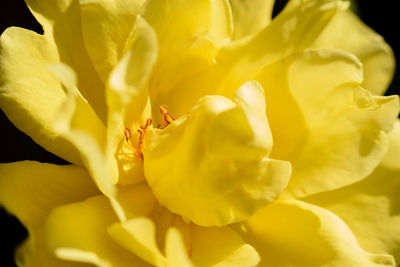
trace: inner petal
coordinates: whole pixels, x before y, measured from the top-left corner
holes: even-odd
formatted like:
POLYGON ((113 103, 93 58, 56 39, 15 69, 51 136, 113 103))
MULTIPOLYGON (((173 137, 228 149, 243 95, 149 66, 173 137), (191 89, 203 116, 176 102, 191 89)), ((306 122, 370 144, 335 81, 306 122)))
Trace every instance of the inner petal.
POLYGON ((272 149, 272 136, 265 113, 265 99, 262 86, 255 82, 247 82, 237 92, 233 100, 220 96, 208 96, 201 98, 191 112, 171 122, 163 128, 149 128, 143 140, 143 152, 145 177, 160 204, 187 220, 202 226, 220 226, 244 220, 260 208, 275 200, 286 186, 291 174, 291 166, 289 162, 274 160, 268 157, 272 149))

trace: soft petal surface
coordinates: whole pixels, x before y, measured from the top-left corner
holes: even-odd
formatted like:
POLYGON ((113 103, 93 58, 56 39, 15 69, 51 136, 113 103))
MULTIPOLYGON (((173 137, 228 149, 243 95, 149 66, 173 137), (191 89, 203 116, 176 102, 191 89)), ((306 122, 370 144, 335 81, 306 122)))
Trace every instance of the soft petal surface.
POLYGON ((395 66, 394 58, 392 50, 382 37, 360 21, 358 17, 349 10, 345 10, 337 13, 321 34, 312 45, 312 47, 321 48, 326 48, 343 49, 353 54, 359 58, 363 65, 364 79, 362 86, 377 95, 382 95, 389 85, 393 75, 395 66))
POLYGON ((81 154, 81 157, 86 167, 101 191, 108 196, 112 196, 115 190, 113 186, 113 178, 117 175, 113 175, 117 170, 115 162, 107 162, 105 155, 106 130, 104 125, 99 119, 91 107, 83 97, 77 88, 77 78, 75 72, 68 66, 64 64, 51 65, 50 67, 53 73, 59 78, 65 89, 67 96, 64 102, 60 108, 57 117, 55 118, 53 127, 61 135, 74 144, 81 154))
POLYGON ((108 135, 107 156, 110 161, 117 161, 118 167, 118 183, 125 184, 139 182, 144 180, 142 162, 135 152, 131 144, 137 144, 138 140, 138 136, 137 131, 145 120, 150 116, 150 112, 148 102, 148 86, 147 81, 156 62, 158 51, 158 47, 157 38, 153 28, 140 16, 138 16, 129 41, 127 45, 128 50, 111 74, 107 91, 107 102, 109 111, 108 118, 108 135), (127 130, 132 134, 131 140, 126 140, 126 132, 127 130))
POLYGON ((247 267, 256 266, 260 259, 257 253, 253 247, 247 244, 228 226, 220 227, 202 227, 186 223, 177 215, 171 213, 164 208, 158 207, 151 213, 149 218, 139 217, 133 218, 123 223, 114 224, 109 230, 112 237, 123 246, 152 264, 158 266, 190 266, 207 267, 211 266, 242 267, 247 267))
MULTIPOLYGON (((283 91, 289 90, 299 106, 309 130, 309 135, 302 145, 300 152, 291 161, 293 165, 293 175, 286 190, 286 194, 298 197, 329 190, 333 190, 358 181, 370 174, 384 156, 387 148, 387 134, 391 129, 399 111, 399 100, 397 96, 385 97, 376 97, 358 85, 362 82, 362 68, 357 58, 345 52, 337 50, 319 50, 309 49, 301 53, 269 67, 280 67, 281 83, 283 91)), ((265 75, 263 83, 268 84, 268 79, 265 75)), ((294 127, 291 132, 296 133, 294 127)))
POLYGON ((72 166, 61 166, 28 161, 14 163, 0 164, 0 205, 4 206, 9 212, 17 216, 29 231, 29 237, 18 250, 16 254, 16 261, 23 266, 82 266, 71 263, 66 263, 57 259, 47 249, 43 237, 43 225, 50 211, 55 207, 72 202, 79 201, 98 193, 97 189, 86 171, 78 167, 72 166))
POLYGON ((220 86, 221 94, 232 96, 239 86, 244 82, 248 80, 252 80, 264 67, 277 61, 287 56, 303 50, 309 47, 315 40, 328 24, 334 15, 339 11, 347 8, 347 3, 338 0, 300 1, 292 0, 288 5, 271 23, 252 38, 239 42, 234 42, 220 50, 215 58, 218 65, 219 76, 223 78, 223 82, 220 86))
POLYGON ((66 96, 58 80, 49 70, 48 64, 53 64, 59 62, 59 56, 54 45, 41 35, 21 28, 11 27, 4 31, 1 36, 0 45, 0 105, 2 109, 15 126, 27 134, 37 143, 47 150, 68 161, 73 163, 82 165, 79 152, 73 146, 69 141, 59 135, 52 127, 54 117, 57 113, 66 96))
POLYGON ((126 250, 113 241, 107 232, 107 228, 118 220, 112 208, 108 199, 104 196, 95 196, 82 202, 61 206, 53 209, 48 218, 45 225, 45 232, 46 242, 49 248, 61 259, 91 263, 100 266, 113 266, 117 267, 130 266, 150 266, 135 255, 126 250))
POLYGON ((398 264, 400 261, 400 208, 399 204, 400 188, 400 121, 396 125, 389 136, 389 149, 385 157, 372 174, 360 182, 341 189, 326 193, 322 193, 315 196, 303 199, 306 201, 326 208, 332 211, 343 219, 349 226, 357 238, 360 244, 365 250, 377 253, 388 253, 394 255, 398 264))
POLYGON ((82 27, 79 0, 27 0, 26 3, 36 18, 42 25, 44 29, 44 35, 47 40, 55 45, 61 61, 71 66, 78 74, 79 89, 84 97, 90 104, 96 113, 103 122, 106 122, 107 107, 106 106, 104 85, 101 80, 92 63, 85 46, 82 34, 82 27))
POLYGON ((363 266, 367 267, 390 266, 395 267, 394 259, 389 255, 368 253, 360 248, 354 236, 346 224, 337 216, 325 209, 296 200, 288 200, 286 201, 279 201, 262 209, 252 216, 248 221, 238 228, 244 239, 256 248, 261 256, 261 260, 260 267, 269 266, 279 267, 284 266, 308 267, 313 266, 340 266, 353 267, 363 266))
POLYGON ((194 106, 198 99, 216 88, 211 85, 215 82, 215 63, 213 59, 217 51, 217 47, 223 44, 229 34, 229 27, 231 19, 227 1, 219 0, 215 1, 205 0, 180 1, 176 0, 169 1, 149 0, 143 12, 143 16, 155 30, 160 46, 157 64, 149 81, 149 91, 155 125, 159 124, 158 108, 162 105, 167 105, 171 108, 171 112, 177 116, 182 116, 194 106))
POLYGON ((152 129, 147 132, 144 141, 144 165, 145 177, 158 201, 171 211, 181 215, 186 219, 203 226, 220 226, 245 219, 259 208, 275 200, 285 188, 291 174, 291 167, 289 162, 275 160, 268 157, 272 149, 272 138, 265 112, 265 105, 263 89, 257 82, 249 82, 242 86, 234 98, 235 102, 221 96, 207 96, 200 99, 198 103, 189 114, 174 121, 163 129, 152 129))
POLYGON ((80 0, 80 7, 82 22, 82 29, 83 39, 89 55, 101 79, 106 83, 111 71, 117 64, 120 59, 123 55, 125 44, 135 22, 136 17, 145 0, 137 0, 133 1, 129 0, 80 0))
POLYGON ((255 0, 251 1, 241 0, 229 0, 231 7, 232 11, 233 23, 233 32, 232 39, 238 39, 243 38, 256 33, 265 27, 271 20, 273 7, 275 0, 255 0))

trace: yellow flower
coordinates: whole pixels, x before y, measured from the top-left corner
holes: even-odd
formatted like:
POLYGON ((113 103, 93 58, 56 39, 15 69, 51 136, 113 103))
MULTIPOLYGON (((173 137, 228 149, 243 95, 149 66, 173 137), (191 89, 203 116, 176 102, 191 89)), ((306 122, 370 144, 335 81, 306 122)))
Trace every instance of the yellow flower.
POLYGON ((271 22, 272 0, 26 0, 27 4, 44 29, 44 36, 15 26, 2 33, 0 45, 0 105, 10 120, 44 148, 70 162, 69 167, 26 161, 0 165, 0 204, 19 218, 29 231, 29 238, 17 249, 16 260, 20 266, 84 266, 90 264, 101 266, 239 266, 395 266, 395 261, 400 262, 400 214, 398 210, 400 183, 400 122, 396 122, 399 109, 398 96, 380 97, 393 76, 394 62, 391 50, 381 37, 365 26, 348 9, 348 3, 338 0, 291 0, 284 10, 271 22))

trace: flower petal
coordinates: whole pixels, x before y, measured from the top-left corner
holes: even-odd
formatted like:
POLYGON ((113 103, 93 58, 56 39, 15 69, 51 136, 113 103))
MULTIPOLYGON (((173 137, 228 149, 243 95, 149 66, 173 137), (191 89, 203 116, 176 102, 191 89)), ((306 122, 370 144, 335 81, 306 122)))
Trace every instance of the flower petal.
POLYGON ((103 124, 83 97, 79 92, 76 86, 76 77, 74 71, 65 64, 50 65, 51 70, 60 80, 67 92, 67 97, 60 109, 54 123, 54 129, 76 146, 80 151, 82 160, 89 172, 101 191, 108 196, 112 196, 115 190, 113 185, 116 175, 116 169, 115 162, 107 162, 105 154, 106 130, 103 124))
POLYGON ((279 201, 262 209, 256 213, 240 227, 238 227, 239 231, 245 240, 255 247, 261 256, 261 262, 259 266, 272 266, 276 267, 291 266, 301 267, 316 266, 347 266, 345 267, 372 266, 395 266, 394 259, 389 255, 371 254, 361 249, 351 231, 343 221, 328 210, 299 201, 295 200, 289 200, 285 201, 279 201))
POLYGON ((123 246, 152 264, 158 266, 191 266, 191 261, 194 266, 205 267, 216 266, 237 267, 247 267, 256 266, 260 259, 253 247, 245 243, 229 226, 219 227, 202 227, 186 223, 178 216, 164 209, 164 212, 152 214, 156 219, 140 217, 131 219, 123 223, 116 223, 109 230, 112 237, 123 246), (160 251, 159 247, 165 247, 165 255, 160 251))
POLYGON ((20 220, 27 228, 29 232, 28 240, 19 248, 16 256, 16 260, 26 266, 73 266, 56 259, 52 254, 48 252, 43 239, 43 225, 48 214, 54 207, 68 203, 82 200, 98 193, 96 186, 92 183, 91 179, 85 170, 71 165, 67 166, 63 166, 27 161, 12 163, 0 164, 0 205, 4 206, 9 212, 17 216, 20 220))
POLYGON ((233 101, 221 96, 208 96, 201 98, 191 112, 161 129, 150 129, 146 132, 143 147, 145 177, 158 201, 170 210, 201 226, 219 226, 244 220, 259 208, 274 201, 280 194, 286 186, 291 174, 291 167, 289 162, 275 160, 268 157, 272 147, 272 138, 265 112, 265 100, 262 87, 256 82, 248 82, 239 89, 233 101))
POLYGON ((80 9, 82 21, 82 33, 85 46, 96 69, 104 83, 107 83, 111 71, 117 64, 120 59, 123 55, 125 43, 135 22, 136 17, 145 0, 133 0, 135 1, 121 0, 117 1, 111 0, 80 0, 80 9))
POLYGON ((72 67, 78 74, 78 87, 84 97, 90 104, 96 113, 103 122, 106 122, 107 107, 105 101, 105 92, 104 85, 94 67, 86 50, 82 36, 80 8, 78 0, 25 0, 33 14, 42 25, 44 29, 44 35, 47 40, 56 46, 61 62, 65 63, 72 67))
MULTIPOLYGON (((107 102, 109 111, 108 118, 108 137, 107 152, 110 161, 117 161, 119 171, 118 182, 125 184, 139 182, 144 180, 142 162, 133 152, 131 147, 127 146, 124 136, 124 131, 127 127, 132 133, 136 134, 137 129, 141 126, 141 122, 146 120, 150 116, 150 112, 147 107, 149 95, 148 93, 147 82, 156 62, 158 51, 157 37, 152 27, 140 16, 138 16, 132 32, 130 43, 127 47, 129 49, 116 67, 112 72, 107 90, 107 102)), ((137 135, 133 135, 132 143, 138 143, 137 135)))
POLYGON ((66 97, 64 92, 57 78, 52 74, 48 68, 48 64, 54 64, 59 60, 57 51, 53 44, 41 35, 21 28, 11 27, 4 31, 0 40, 0 73, 0 103, 1 107, 8 117, 18 128, 26 133, 36 142, 44 148, 70 162, 81 165, 80 153, 73 146, 69 141, 62 137, 53 130, 52 126, 54 118, 66 97))
POLYGON ((117 267, 128 266, 150 266, 135 255, 126 250, 121 247, 111 239, 107 232, 107 228, 114 223, 117 222, 117 218, 108 200, 105 196, 97 196, 88 199, 82 202, 61 206, 53 209, 48 218, 45 225, 46 242, 49 248, 61 259, 91 263, 100 266, 113 266, 117 267))
POLYGON ((216 60, 220 72, 218 75, 224 77, 224 82, 220 85, 220 89, 226 96, 232 96, 239 86, 246 81, 253 80, 255 76, 266 66, 280 60, 285 57, 303 50, 309 47, 316 39, 333 17, 335 13, 348 7, 348 3, 338 0, 310 1, 298 1, 292 0, 284 10, 266 27, 253 37, 240 42, 234 42, 230 45, 226 46, 219 51, 216 60))
POLYGON ((291 63, 289 59, 285 60, 287 73, 287 85, 300 107, 310 131, 310 135, 296 158, 292 160, 293 168, 293 175, 286 190, 288 194, 298 197, 329 190, 333 190, 361 180, 371 173, 383 157, 387 148, 387 134, 391 129, 399 112, 399 100, 397 96, 387 97, 375 97, 368 91, 359 87, 362 77, 362 71, 361 66, 357 59, 346 52, 339 51, 307 50, 291 63))
POLYGON ((358 183, 331 192, 323 193, 303 199, 304 200, 331 210, 345 221, 353 232, 364 249, 376 253, 388 253, 393 255, 398 263, 400 260, 400 214, 399 209, 400 197, 400 122, 397 122, 396 126, 389 135, 389 149, 384 159, 378 166, 370 176, 358 183))
POLYGON ((394 73, 395 63, 393 53, 391 49, 381 36, 376 33, 371 29, 361 22, 359 18, 349 10, 345 10, 337 13, 321 34, 313 44, 312 47, 321 48, 326 48, 343 49, 357 56, 363 64, 364 78, 362 86, 376 95, 380 95, 384 93, 392 79, 394 73))
POLYGON ((255 34, 269 24, 271 20, 273 7, 275 0, 254 0, 250 1, 236 0, 229 0, 232 9, 233 21, 233 32, 232 39, 239 39, 250 36, 253 34, 255 34))

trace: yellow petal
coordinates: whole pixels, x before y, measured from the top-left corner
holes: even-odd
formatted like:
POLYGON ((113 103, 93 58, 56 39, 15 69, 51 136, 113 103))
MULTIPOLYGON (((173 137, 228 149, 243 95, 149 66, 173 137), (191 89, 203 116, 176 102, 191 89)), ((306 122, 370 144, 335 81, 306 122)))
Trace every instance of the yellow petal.
POLYGON ((288 266, 304 267, 315 266, 340 266, 353 267, 364 266, 368 267, 389 266, 395 267, 394 259, 390 255, 380 254, 371 254, 361 249, 358 244, 353 234, 345 223, 337 216, 325 209, 296 200, 289 200, 287 201, 279 201, 258 211, 238 230, 246 241, 253 245, 261 256, 261 260, 260 267, 269 266, 279 267, 288 266))
POLYGON ((125 43, 134 24, 136 16, 145 1, 143 0, 137 0, 133 1, 123 0, 116 1, 112 0, 80 0, 80 8, 82 23, 82 32, 85 45, 92 61, 103 82, 106 83, 109 77, 111 70, 115 67, 122 56, 125 43))
POLYGON ((369 175, 381 160, 387 148, 387 134, 391 129, 399 111, 399 101, 397 96, 387 97, 375 97, 368 91, 358 86, 362 79, 362 72, 361 65, 355 57, 343 51, 307 50, 291 63, 287 58, 286 62, 287 77, 281 77, 287 80, 287 85, 300 107, 310 131, 310 135, 296 158, 292 160, 293 168, 293 175, 287 188, 287 193, 299 197, 323 191, 332 190, 358 181, 369 175))
POLYGON ((269 24, 271 20, 273 7, 275 0, 255 0, 251 1, 237 0, 229 0, 232 9, 233 21, 233 32, 232 39, 239 39, 250 36, 253 34, 255 34, 269 24))
POLYGON ((78 0, 27 0, 26 3, 34 15, 42 25, 44 29, 44 35, 47 40, 56 46, 59 55, 60 61, 69 65, 78 73, 78 87, 84 97, 90 104, 96 113, 103 122, 106 122, 107 107, 105 101, 105 92, 104 85, 101 80, 92 63, 85 47, 82 35, 80 7, 78 0))
POLYGON ((254 36, 239 42, 234 42, 219 51, 215 61, 219 63, 219 76, 224 75, 224 82, 219 89, 230 97, 243 82, 254 79, 255 75, 264 67, 277 61, 287 56, 303 50, 311 45, 330 21, 336 12, 347 8, 348 3, 338 0, 314 1, 297 1, 292 0, 288 7, 267 26, 254 36))
POLYGON ((82 165, 79 152, 73 146, 70 142, 55 132, 52 127, 53 120, 66 96, 56 77, 52 74, 48 68, 48 64, 54 64, 59 60, 56 48, 44 37, 31 31, 19 28, 13 27, 8 29, 1 35, 0 64, 1 79, 0 84, 0 105, 2 109, 15 126, 27 134, 37 143, 49 151, 73 163, 82 165))
MULTIPOLYGON (((152 27, 140 16, 138 16, 132 34, 128 50, 123 58, 112 72, 107 90, 107 102, 109 110, 108 119, 108 142, 107 153, 110 161, 117 161, 119 170, 118 183, 128 183, 141 182, 144 178, 143 174, 142 161, 132 152, 132 148, 127 147, 124 136, 124 131, 126 127, 136 136, 136 132, 140 126, 150 115, 150 111, 145 109, 148 102, 148 97, 147 82, 152 71, 157 58, 158 50, 157 37, 152 27)), ((132 138, 131 143, 137 143, 137 138, 132 138)))
POLYGON ((332 211, 343 219, 349 226, 357 238, 360 244, 365 250, 377 253, 388 253, 393 255, 398 263, 400 260, 400 215, 399 211, 400 181, 400 124, 398 121, 396 125, 389 135, 389 149, 384 159, 378 166, 370 176, 358 183, 331 192, 323 193, 304 199, 306 201, 326 208, 332 211))
POLYGON ((61 166, 28 161, 14 163, 0 164, 0 205, 5 207, 9 212, 17 216, 29 231, 29 237, 18 250, 16 254, 16 261, 26 266, 71 266, 72 262, 67 264, 57 259, 47 249, 43 237, 43 225, 48 214, 54 207, 68 203, 82 200, 98 193, 96 186, 93 184, 87 172, 83 169, 71 165, 67 166, 61 166))
POLYGON ((178 119, 163 129, 149 129, 144 139, 144 166, 145 176, 158 201, 171 211, 181 215, 185 218, 203 226, 223 225, 245 219, 259 208, 275 200, 286 186, 291 173, 291 168, 289 163, 268 158, 272 145, 272 139, 265 113, 265 105, 262 86, 255 82, 248 82, 240 89, 235 97, 236 103, 222 96, 207 96, 201 99, 189 114, 178 119))
POLYGON ((107 162, 105 155, 106 130, 103 124, 83 97, 79 92, 76 86, 76 79, 75 72, 65 64, 59 64, 50 66, 51 70, 60 80, 67 92, 67 97, 60 109, 54 123, 54 129, 77 147, 81 153, 81 157, 86 167, 101 191, 108 196, 113 195, 114 191, 113 185, 116 175, 116 162, 107 162))
POLYGON ((214 69, 215 65, 213 59, 217 51, 217 47, 225 43, 229 34, 231 21, 230 11, 226 0, 209 1, 211 0, 170 1, 150 0, 147 4, 142 15, 156 31, 160 47, 157 64, 149 81, 149 91, 155 125, 159 124, 158 108, 162 105, 168 105, 172 113, 178 116, 186 114, 196 103, 198 99, 215 89, 214 85, 216 73, 214 69))
POLYGON ((82 202, 61 206, 54 209, 50 214, 46 222, 45 227, 46 241, 49 248, 61 259, 91 263, 100 266, 113 266, 117 267, 130 266, 150 266, 139 258, 114 242, 108 234, 107 228, 118 220, 117 219, 107 198, 103 196, 97 196, 88 199, 82 202))
POLYGON ((126 222, 114 224, 109 230, 112 237, 124 247, 136 254, 148 262, 156 266, 188 266, 209 267, 213 266, 224 267, 247 267, 256 266, 259 261, 259 256, 253 247, 245 243, 229 226, 219 227, 202 227, 186 223, 177 215, 173 214, 161 207, 152 212, 149 217, 138 217, 130 219, 126 222), (165 254, 160 248, 164 248, 165 254))
POLYGON ((393 53, 391 49, 381 36, 376 33, 371 29, 362 23, 358 17, 349 10, 337 13, 311 47, 324 48, 332 48, 345 50, 353 54, 359 58, 363 65, 364 79, 362 86, 377 95, 383 94, 391 81, 394 71, 395 65, 393 53))

